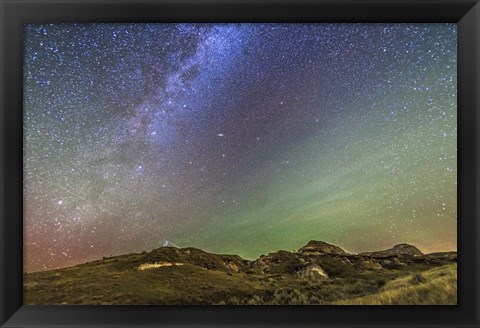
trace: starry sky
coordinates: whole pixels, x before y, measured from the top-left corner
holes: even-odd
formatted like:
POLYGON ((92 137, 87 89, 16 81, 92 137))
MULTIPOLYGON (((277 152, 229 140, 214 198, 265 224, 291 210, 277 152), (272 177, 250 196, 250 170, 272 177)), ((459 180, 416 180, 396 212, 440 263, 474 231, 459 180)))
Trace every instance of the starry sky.
POLYGON ((279 249, 294 250, 314 239, 336 244, 351 252, 376 250, 407 242, 415 245, 425 252, 457 250, 457 97, 456 24, 239 24, 76 24, 24 25, 24 271, 37 271, 68 266, 108 256, 159 248, 166 239, 182 247, 196 247, 210 252, 233 253, 250 259, 279 249))

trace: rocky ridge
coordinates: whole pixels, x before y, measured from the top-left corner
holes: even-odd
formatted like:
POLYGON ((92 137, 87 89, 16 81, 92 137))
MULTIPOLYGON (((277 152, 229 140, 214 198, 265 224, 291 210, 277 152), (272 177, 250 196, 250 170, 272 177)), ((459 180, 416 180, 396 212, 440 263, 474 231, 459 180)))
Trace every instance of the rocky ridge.
POLYGON ((368 270, 389 270, 421 264, 432 265, 441 265, 457 261, 457 252, 441 252, 429 254, 424 254, 415 246, 407 244, 398 244, 389 249, 380 251, 351 254, 339 247, 322 241, 312 240, 295 252, 281 250, 264 255, 253 261, 244 259, 236 255, 229 255, 213 254, 194 248, 188 248, 162 247, 145 254, 142 263, 143 267, 154 267, 166 266, 168 262, 173 265, 190 264, 210 270, 215 270, 240 273, 267 275, 294 275, 301 278, 320 279, 327 279, 331 277, 345 276, 355 271, 368 270))

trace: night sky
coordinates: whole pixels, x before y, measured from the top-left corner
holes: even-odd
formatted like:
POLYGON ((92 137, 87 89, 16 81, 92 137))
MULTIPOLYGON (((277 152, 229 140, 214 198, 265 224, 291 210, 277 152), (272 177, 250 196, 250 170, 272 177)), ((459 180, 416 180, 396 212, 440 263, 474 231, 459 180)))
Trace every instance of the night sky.
POLYGON ((412 243, 425 252, 456 250, 457 232, 457 149, 456 24, 64 24, 42 25, 25 25, 24 82, 24 197, 25 271, 35 271, 68 266, 108 256, 160 248, 164 240, 217 253, 233 253, 251 259, 278 249, 295 250, 314 239, 336 244, 353 253, 388 248, 397 243, 412 243))

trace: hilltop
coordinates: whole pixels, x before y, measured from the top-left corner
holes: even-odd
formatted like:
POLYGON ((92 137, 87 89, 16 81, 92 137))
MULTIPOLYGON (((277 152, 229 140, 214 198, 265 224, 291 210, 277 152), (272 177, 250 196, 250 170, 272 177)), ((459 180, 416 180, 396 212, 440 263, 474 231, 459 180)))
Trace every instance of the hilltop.
POLYGON ((413 245, 399 244, 387 250, 356 254, 349 254, 339 247, 325 242, 312 240, 295 252, 282 250, 261 256, 253 261, 244 259, 237 255, 212 254, 196 248, 163 247, 147 252, 116 256, 61 269, 24 274, 24 304, 31 304, 419 304, 456 304, 456 252, 424 254, 413 245))

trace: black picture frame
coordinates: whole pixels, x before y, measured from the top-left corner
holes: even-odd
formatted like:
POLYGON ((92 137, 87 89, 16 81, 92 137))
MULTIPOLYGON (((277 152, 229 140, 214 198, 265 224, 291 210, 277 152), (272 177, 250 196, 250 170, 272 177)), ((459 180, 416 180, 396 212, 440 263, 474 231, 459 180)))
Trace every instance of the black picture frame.
POLYGON ((0 0, 1 44, 1 84, 0 203, 0 327, 100 327, 104 326, 161 327, 281 327, 285 326, 310 327, 479 327, 479 300, 480 290, 479 249, 479 132, 480 48, 480 5, 477 0, 299 0, 244 0, 206 0, 108 1, 77 0, 67 1, 45 0, 0 0), (23 195, 22 72, 23 23, 55 23, 59 22, 383 22, 436 22, 453 22, 458 24, 458 211, 458 306, 211 306, 207 307, 193 306, 22 306, 23 244, 22 227, 23 223, 22 206, 23 195))

